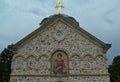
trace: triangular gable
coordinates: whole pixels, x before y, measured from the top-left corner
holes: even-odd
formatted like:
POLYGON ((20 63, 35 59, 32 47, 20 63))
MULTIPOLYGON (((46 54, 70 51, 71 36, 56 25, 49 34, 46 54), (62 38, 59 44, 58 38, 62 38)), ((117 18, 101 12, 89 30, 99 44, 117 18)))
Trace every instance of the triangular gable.
POLYGON ((60 21, 68 25, 68 26, 72 26, 76 28, 80 33, 81 34, 85 37, 91 41, 95 44, 101 47, 102 48, 104 48, 105 52, 111 47, 111 44, 106 44, 102 41, 98 39, 94 36, 89 33, 80 27, 78 23, 74 18, 64 15, 52 15, 54 16, 50 16, 49 18, 42 19, 44 20, 40 23, 41 25, 41 26, 30 34, 15 44, 14 48, 16 51, 17 47, 18 47, 23 43, 30 39, 31 38, 44 29, 47 28, 52 25, 56 23, 54 22, 59 22, 60 21))

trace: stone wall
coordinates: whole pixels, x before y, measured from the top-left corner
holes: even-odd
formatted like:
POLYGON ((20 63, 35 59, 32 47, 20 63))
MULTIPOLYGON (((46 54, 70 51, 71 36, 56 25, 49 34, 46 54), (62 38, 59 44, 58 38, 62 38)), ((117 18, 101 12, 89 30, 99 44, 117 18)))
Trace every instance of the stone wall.
POLYGON ((12 63, 11 70, 12 68, 11 79, 12 80, 16 79, 16 81, 14 82, 43 82, 49 80, 47 81, 52 82, 58 78, 54 77, 50 77, 51 73, 51 57, 54 52, 58 50, 60 50, 66 52, 68 56, 68 65, 69 63, 68 72, 68 78, 62 77, 63 78, 67 79, 67 82, 109 82, 109 77, 107 76, 71 76, 69 75, 89 74, 87 75, 91 74, 95 75, 96 74, 108 74, 107 67, 107 63, 106 54, 102 52, 104 51, 103 48, 102 48, 98 46, 94 43, 86 38, 76 29, 75 28, 65 24, 61 22, 59 22, 49 27, 44 29, 40 32, 38 33, 30 39, 24 43, 21 44, 17 50, 16 53, 13 58, 12 63), (49 77, 46 76, 42 77, 22 76, 20 75, 48 75, 49 77))
POLYGON ((71 77, 73 76, 67 77, 53 77, 45 76, 41 77, 35 76, 37 77, 29 76, 22 76, 18 77, 20 76, 16 76, 11 78, 11 82, 56 82, 60 81, 65 82, 110 82, 109 77, 107 76, 100 76, 102 77, 98 76, 75 76, 71 77))

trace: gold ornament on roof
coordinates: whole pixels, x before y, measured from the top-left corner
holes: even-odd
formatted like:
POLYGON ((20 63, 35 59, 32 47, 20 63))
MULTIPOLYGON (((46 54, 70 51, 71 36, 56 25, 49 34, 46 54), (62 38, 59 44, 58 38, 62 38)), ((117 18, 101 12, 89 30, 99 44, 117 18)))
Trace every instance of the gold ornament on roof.
POLYGON ((58 14, 62 14, 62 8, 64 8, 64 4, 63 3, 59 1, 56 5, 55 3, 55 8, 58 8, 58 14))

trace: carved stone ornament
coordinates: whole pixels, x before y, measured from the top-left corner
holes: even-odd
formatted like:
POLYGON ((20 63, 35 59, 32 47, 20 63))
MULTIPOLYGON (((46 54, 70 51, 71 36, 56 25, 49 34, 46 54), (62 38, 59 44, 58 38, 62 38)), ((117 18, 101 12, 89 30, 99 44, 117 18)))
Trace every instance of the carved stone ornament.
POLYGON ((54 35, 55 39, 58 41, 60 41, 64 39, 65 37, 65 35, 63 31, 59 30, 55 32, 54 35))

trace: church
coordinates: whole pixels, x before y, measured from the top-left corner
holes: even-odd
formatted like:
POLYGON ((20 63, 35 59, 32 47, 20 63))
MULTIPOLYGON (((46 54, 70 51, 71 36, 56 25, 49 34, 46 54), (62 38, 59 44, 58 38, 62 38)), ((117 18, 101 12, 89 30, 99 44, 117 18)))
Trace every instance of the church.
MULTIPOLYGON (((107 44, 100 40, 95 37, 80 27, 79 24, 74 18, 67 15, 61 14, 61 12, 59 8, 59 13, 48 17, 43 19, 41 23, 40 22, 40 27, 24 38, 15 44, 14 49, 14 55, 12 61, 10 82, 110 82, 108 70, 108 67, 106 54, 108 50, 111 46, 111 44, 107 44)), ((60 3, 55 6, 58 7, 60 3)))

